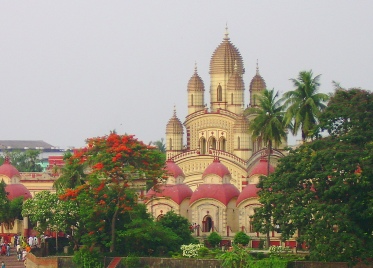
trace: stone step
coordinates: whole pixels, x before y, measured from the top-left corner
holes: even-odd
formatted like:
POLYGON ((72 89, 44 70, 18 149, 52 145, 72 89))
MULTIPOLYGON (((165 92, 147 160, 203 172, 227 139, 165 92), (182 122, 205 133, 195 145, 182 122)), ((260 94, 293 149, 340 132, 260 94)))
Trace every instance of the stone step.
POLYGON ((3 261, 5 265, 6 268, 25 268, 23 261, 18 261, 17 259, 17 255, 14 253, 16 252, 15 249, 11 251, 10 256, 3 256, 5 255, 0 256, 0 268, 1 266, 1 262, 3 261))

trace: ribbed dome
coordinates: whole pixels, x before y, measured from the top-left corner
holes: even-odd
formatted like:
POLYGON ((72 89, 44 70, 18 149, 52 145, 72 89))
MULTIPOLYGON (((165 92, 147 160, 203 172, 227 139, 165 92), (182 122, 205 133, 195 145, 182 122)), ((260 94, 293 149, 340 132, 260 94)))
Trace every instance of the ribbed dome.
POLYGON ((187 90, 190 91, 204 91, 204 84, 201 78, 198 74, 197 72, 197 68, 195 66, 195 71, 193 75, 190 79, 188 83, 188 87, 187 90))
POLYGON ((0 167, 0 175, 5 175, 11 179, 14 176, 20 176, 20 174, 18 170, 12 165, 10 164, 9 157, 8 159, 6 156, 5 161, 0 167))
POLYGON ((168 160, 167 162, 166 160, 166 167, 165 165, 166 174, 167 174, 176 178, 180 176, 184 177, 185 179, 185 176, 181 168, 172 160, 168 160))
POLYGON ((13 199, 21 196, 24 197, 24 200, 31 198, 32 198, 32 196, 28 189, 22 184, 8 184, 10 185, 6 185, 5 190, 8 194, 7 196, 9 200, 13 200, 13 199))
POLYGON ((236 203, 237 206, 243 201, 246 199, 252 198, 256 198, 258 197, 257 193, 259 190, 256 186, 255 184, 248 184, 242 191, 239 196, 236 203))
POLYGON ((250 85, 250 92, 253 91, 260 91, 266 89, 266 84, 264 80, 259 73, 259 69, 258 64, 256 70, 256 74, 252 79, 250 85))
POLYGON ((235 62, 237 64, 238 74, 244 74, 243 60, 238 49, 230 42, 230 38, 228 37, 228 33, 226 33, 224 38, 222 42, 215 50, 211 58, 210 65, 210 74, 214 74, 229 73, 233 74, 235 62))
POLYGON ((201 184, 194 192, 190 200, 190 204, 192 204, 196 201, 200 200, 201 199, 206 199, 208 198, 217 200, 221 202, 225 205, 227 205, 232 198, 238 197, 240 193, 238 189, 232 184, 201 184))
POLYGON ((230 90, 244 90, 244 82, 242 76, 237 72, 235 72, 229 79, 227 85, 227 89, 230 90))
POLYGON ((146 195, 146 199, 150 200, 152 198, 159 197, 169 198, 175 202, 179 205, 180 205, 183 200, 192 196, 193 192, 187 185, 183 184, 178 184, 174 185, 166 185, 160 186, 158 190, 156 192, 153 188, 149 190, 147 194, 146 195))
POLYGON ((183 134, 183 126, 181 122, 177 117, 176 114, 176 110, 174 110, 174 112, 173 116, 169 121, 167 124, 166 129, 166 134, 183 134))
MULTIPOLYGON (((266 175, 267 177, 267 173, 268 163, 267 159, 263 158, 261 159, 260 159, 259 163, 257 163, 251 171, 250 174, 250 176, 258 174, 262 175, 266 175)), ((273 169, 275 168, 271 165, 270 164, 269 173, 273 173, 275 169, 273 169)))
POLYGON ((207 176, 208 175, 213 174, 217 175, 222 178, 226 175, 230 175, 230 173, 227 167, 221 163, 218 159, 214 159, 213 163, 208 166, 205 170, 202 176, 203 177, 207 176))
POLYGON ((249 125, 250 125, 248 120, 244 115, 240 115, 235 121, 233 127, 233 132, 236 133, 247 133, 249 129, 249 125))

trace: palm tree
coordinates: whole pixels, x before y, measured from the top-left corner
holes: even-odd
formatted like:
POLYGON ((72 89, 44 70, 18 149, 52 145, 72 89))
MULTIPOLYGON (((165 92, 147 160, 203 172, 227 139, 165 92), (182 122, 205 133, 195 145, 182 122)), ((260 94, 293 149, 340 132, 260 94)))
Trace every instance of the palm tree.
MULTIPOLYGON (((260 138, 267 145, 268 153, 267 172, 267 176, 269 175, 270 167, 270 156, 272 151, 272 147, 273 143, 277 145, 281 144, 282 139, 287 137, 286 136, 284 121, 284 116, 283 107, 281 104, 281 100, 276 100, 278 96, 278 92, 275 93, 273 88, 272 90, 265 89, 259 97, 259 107, 257 110, 257 115, 250 126, 250 131, 254 138, 260 138)), ((267 242, 266 248, 268 249, 270 241, 269 234, 270 229, 269 229, 271 219, 268 217, 267 242)))
POLYGON ((301 71, 298 76, 298 79, 289 79, 293 82, 295 89, 292 91, 286 92, 283 97, 284 103, 286 109, 285 119, 286 125, 290 126, 293 135, 296 135, 301 128, 303 142, 309 137, 314 134, 313 131, 319 121, 318 119, 321 112, 326 106, 324 103, 329 99, 329 95, 322 93, 318 93, 320 84, 319 81, 320 75, 313 77, 312 69, 309 71, 301 71))

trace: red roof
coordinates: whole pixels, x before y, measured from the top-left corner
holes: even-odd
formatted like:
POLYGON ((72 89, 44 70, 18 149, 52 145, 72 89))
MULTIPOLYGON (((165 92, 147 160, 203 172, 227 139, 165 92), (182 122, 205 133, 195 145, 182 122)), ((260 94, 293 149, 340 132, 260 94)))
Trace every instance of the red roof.
POLYGON ((193 192, 186 184, 177 184, 175 185, 168 185, 160 186, 158 190, 156 192, 153 188, 149 190, 147 194, 146 195, 146 199, 149 199, 148 200, 153 197, 163 197, 172 199, 175 203, 176 202, 179 206, 184 199, 192 196, 193 192))
POLYGON ((258 197, 257 193, 259 190, 256 186, 256 184, 249 184, 245 187, 244 187, 237 200, 236 204, 237 206, 243 201, 246 199, 252 198, 256 198, 258 197))
MULTIPOLYGON (((268 175, 267 173, 268 163, 267 159, 262 158, 254 167, 251 171, 250 174, 250 176, 258 174, 263 175, 268 175)), ((271 164, 269 170, 269 173, 273 173, 275 169, 274 168, 271 164)))
POLYGON ((5 175, 10 178, 12 178, 14 176, 20 176, 20 174, 18 170, 12 165, 10 163, 8 158, 6 158, 4 163, 0 167, 0 175, 5 175))
POLYGON ((174 177, 175 178, 179 177, 180 176, 185 177, 185 176, 181 168, 172 160, 168 160, 167 162, 166 160, 166 167, 165 165, 166 174, 174 177))
POLYGON ((221 163, 218 159, 214 159, 213 163, 212 163, 207 167, 202 176, 203 177, 207 176, 205 175, 215 174, 222 178, 226 175, 230 175, 230 173, 227 167, 221 163))
POLYGON ((240 193, 239 191, 234 185, 230 184, 201 184, 195 191, 192 196, 190 200, 190 204, 191 204, 198 200, 203 199, 209 198, 217 200, 221 202, 225 205, 227 205, 232 198, 237 197, 238 197, 240 193))
POLYGON ((9 200, 13 200, 15 198, 22 196, 24 197, 24 200, 31 198, 33 198, 32 197, 28 189, 22 184, 8 184, 10 185, 6 185, 5 190, 8 194, 7 196, 9 200))

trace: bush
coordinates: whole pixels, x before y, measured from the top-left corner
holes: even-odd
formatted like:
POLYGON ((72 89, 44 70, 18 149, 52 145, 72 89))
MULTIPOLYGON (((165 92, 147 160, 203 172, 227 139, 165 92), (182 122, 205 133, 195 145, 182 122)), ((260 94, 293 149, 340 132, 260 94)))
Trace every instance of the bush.
POLYGON ((76 251, 73 257, 73 261, 78 267, 87 268, 103 268, 102 259, 101 255, 99 251, 95 249, 91 251, 88 248, 84 247, 77 251, 76 251))
POLYGON ((122 260, 122 264, 125 265, 126 268, 135 268, 140 267, 140 261, 139 257, 135 256, 129 256, 123 259, 122 260))
POLYGON ((207 256, 208 255, 210 251, 207 247, 203 246, 198 250, 198 256, 203 257, 207 256))
POLYGON ((207 238, 207 240, 212 247, 217 247, 220 243, 222 239, 222 237, 216 232, 212 232, 207 238))
POLYGON ((193 257, 198 257, 199 249, 203 247, 203 245, 201 244, 190 244, 188 245, 183 245, 182 244, 181 249, 183 252, 183 256, 190 258, 193 257))
POLYGON ((248 244, 250 241, 250 237, 245 233, 241 231, 237 233, 234 238, 234 242, 235 244, 239 244, 244 246, 248 245, 248 244))

